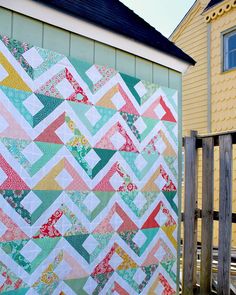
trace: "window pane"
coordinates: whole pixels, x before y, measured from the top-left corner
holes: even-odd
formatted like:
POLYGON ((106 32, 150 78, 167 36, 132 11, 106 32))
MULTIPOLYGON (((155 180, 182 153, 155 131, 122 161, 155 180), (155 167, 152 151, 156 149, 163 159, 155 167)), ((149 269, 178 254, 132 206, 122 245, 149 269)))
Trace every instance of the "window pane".
POLYGON ((228 70, 232 68, 236 68, 236 30, 224 35, 224 70, 228 70))
POLYGON ((236 32, 235 34, 229 37, 228 42, 228 51, 230 51, 234 49, 236 49, 236 32))
POLYGON ((231 68, 236 67, 236 51, 232 51, 234 52, 230 52, 229 55, 228 60, 229 62, 228 67, 231 68))

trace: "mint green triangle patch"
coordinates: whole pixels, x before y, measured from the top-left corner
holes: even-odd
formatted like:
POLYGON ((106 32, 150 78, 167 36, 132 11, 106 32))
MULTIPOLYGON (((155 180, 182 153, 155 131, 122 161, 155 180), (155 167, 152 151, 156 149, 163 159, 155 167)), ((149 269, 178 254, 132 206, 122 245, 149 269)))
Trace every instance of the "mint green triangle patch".
POLYGON ((29 212, 21 205, 21 201, 29 194, 30 190, 24 190, 20 191, 12 190, 2 190, 1 193, 1 197, 3 197, 14 210, 29 224, 31 224, 31 216, 29 212))
POLYGON ((124 81, 127 86, 138 103, 140 106, 141 104, 141 99, 139 95, 135 89, 134 87, 140 82, 140 79, 133 77, 122 73, 120 74, 124 81))
POLYGON ((41 263, 41 262, 45 260, 53 250, 56 246, 60 239, 60 237, 58 238, 52 238, 54 239, 47 237, 44 238, 32 239, 33 242, 38 245, 41 249, 41 250, 34 260, 31 263, 31 274, 41 263))
POLYGON ((158 266, 159 265, 152 265, 148 266, 144 266, 140 268, 146 275, 146 276, 143 281, 139 285, 133 278, 135 274, 138 269, 133 269, 121 270, 117 271, 118 275, 122 277, 137 293, 141 293, 142 291, 145 287, 156 270, 158 266))
POLYGON ((45 49, 38 47, 34 46, 34 47, 41 57, 42 57, 43 61, 38 67, 33 70, 33 79, 35 79, 37 78, 47 71, 61 60, 65 58, 65 56, 59 53, 55 52, 51 50, 45 49))
POLYGON ((149 228, 151 229, 147 229, 132 231, 120 232, 119 235, 135 253, 140 257, 147 248, 150 243, 156 235, 159 229, 160 228, 149 228), (139 246, 135 241, 136 236, 137 234, 139 238, 140 236, 139 240, 142 239, 142 242, 139 246))
POLYGON ((141 154, 135 153, 126 152, 120 151, 122 152, 119 152, 122 156, 127 162, 137 178, 140 180, 146 175, 146 173, 150 171, 150 169, 156 161, 158 156, 157 157, 157 153, 149 154, 146 152, 142 152, 141 154), (143 167, 141 164, 143 163, 143 167), (139 167, 140 164, 141 166, 139 167))
POLYGON ((45 210, 47 210, 51 205, 58 197, 61 193, 61 191, 33 191, 27 190, 21 191, 9 190, 5 190, 2 192, 2 196, 12 207, 28 224, 32 225, 35 223, 45 210), (29 195, 29 193, 32 194, 32 193, 36 195, 36 199, 37 199, 38 205, 32 213, 32 214, 26 209, 24 207, 21 203, 26 197, 29 198, 35 197, 35 196, 29 195))
POLYGON ((33 127, 37 126, 40 122, 44 119, 56 109, 64 100, 57 98, 46 96, 42 94, 39 94, 35 93, 35 94, 40 102, 43 104, 43 108, 37 113, 33 116, 33 127))
POLYGON ((129 127, 132 132, 139 141, 141 141, 141 137, 137 129, 134 125, 135 121, 139 118, 139 116, 132 114, 131 114, 124 112, 120 112, 120 114, 124 120, 125 120, 129 127))
POLYGON ((47 238, 41 238, 43 239, 21 240, 17 240, 8 242, 4 242, 0 243, 0 246, 5 253, 27 272, 30 274, 34 272, 34 271, 41 262, 46 258, 56 245, 60 238, 53 238, 55 239, 47 238), (32 262, 28 261, 26 256, 25 258, 21 253, 21 251, 23 248, 29 241, 33 241, 32 242, 37 244, 41 250, 32 262))
POLYGON ((142 80, 142 82, 145 87, 147 92, 146 92, 144 96, 142 96, 141 101, 143 105, 159 88, 159 85, 146 81, 142 80))
POLYGON ((156 236, 157 232, 158 234, 159 228, 147 228, 149 229, 144 229, 140 230, 146 237, 146 239, 144 243, 139 249, 139 254, 137 255, 141 256, 144 252, 151 242, 156 236))
POLYGON ((70 57, 68 58, 71 63, 74 67, 76 71, 80 76, 83 80, 88 86, 91 92, 93 93, 93 84, 92 82, 87 75, 86 72, 90 67, 91 69, 91 64, 85 62, 74 58, 70 57))
POLYGON ((32 48, 32 46, 23 42, 13 39, 9 38, 5 39, 6 36, 0 34, 0 39, 8 49, 11 53, 21 65, 23 68, 32 79, 33 77, 33 69, 29 64, 23 57, 22 59, 22 54, 24 54, 26 50, 28 50, 32 48), (7 43, 6 41, 7 39, 7 43), (17 47, 17 51, 16 49, 17 47))
POLYGON ((171 171, 176 178, 178 177, 178 171, 176 170, 178 166, 176 168, 176 160, 178 163, 178 158, 176 157, 164 156, 164 159, 171 171))
POLYGON ((173 271, 172 268, 176 261, 176 258, 172 259, 167 259, 167 261, 163 261, 160 263, 161 265, 166 271, 170 276, 172 280, 176 283, 176 275, 173 271))
POLYGON ((4 295, 25 295, 28 291, 30 288, 22 288, 22 286, 21 284, 21 288, 12 290, 11 291, 7 291, 2 293, 4 295))
MULTIPOLYGON (((27 158, 24 153, 24 149, 29 145, 33 142, 32 141, 20 139, 22 140, 20 140, 12 138, 8 138, 4 137, 6 138, 0 138, 1 143, 2 142, 12 155, 21 165, 29 174, 31 177, 39 171, 62 147, 62 145, 50 143, 42 142, 37 142, 35 141, 34 143, 38 149, 42 154, 37 160, 37 161, 31 164, 29 160, 27 158)), ((30 152, 32 151, 27 151, 30 152)), ((33 151, 32 154, 34 153, 33 151)))
POLYGON ((112 233, 104 233, 102 234, 98 233, 93 233, 92 235, 93 237, 99 244, 94 250, 91 254, 90 257, 90 262, 93 262, 103 250, 106 247, 113 235, 113 231, 112 233))
POLYGON ((142 117, 143 120, 145 125, 146 125, 146 127, 142 133, 140 134, 141 138, 141 142, 142 141, 147 137, 145 136, 149 135, 152 130, 159 122, 159 120, 146 117, 142 117))
POLYGON ((88 278, 89 277, 85 277, 85 278, 72 279, 68 280, 64 280, 64 282, 76 293, 74 294, 85 295, 89 294, 87 292, 83 290, 83 288, 88 278))
POLYGON ((163 120, 162 122, 170 134, 170 136, 177 146, 178 143, 178 139, 175 134, 173 130, 176 127, 177 123, 166 121, 163 120))
POLYGON ((64 237, 73 248, 89 263, 90 261, 90 256, 88 252, 86 250, 82 245, 85 241, 88 238, 89 234, 81 234, 83 235, 66 236, 64 237))
POLYGON ((77 115, 92 135, 95 135, 107 122, 116 112, 116 110, 105 108, 98 106, 93 106, 80 103, 68 102, 77 115))
POLYGON ((60 208, 66 217, 71 223, 71 225, 69 229, 62 235, 65 236, 70 236, 74 235, 87 234, 88 232, 88 231, 82 224, 78 219, 76 215, 72 212, 71 211, 65 204, 62 204, 60 208))
POLYGON ((94 190, 94 193, 98 198, 100 201, 100 202, 96 208, 92 211, 91 216, 91 221, 95 219, 96 215, 97 217, 103 209, 106 208, 106 207, 108 203, 111 199, 114 194, 114 192, 100 192, 102 191, 95 192, 94 190))
MULTIPOLYGON (((64 101, 64 100, 56 98, 50 97, 40 94, 35 94, 31 92, 28 92, 11 88, 6 87, 4 86, 0 86, 0 89, 5 93, 8 98, 23 116, 32 127, 36 126, 44 119, 64 101), (24 103, 31 95, 35 95, 36 99, 38 99, 40 104, 42 104, 42 108, 34 115, 28 110, 24 103)), ((33 105, 34 101, 32 101, 33 105)))
POLYGON ((31 217, 31 224, 34 224, 43 213, 44 212, 49 208, 60 195, 61 193, 61 191, 50 191, 42 190, 44 191, 35 190, 33 191, 32 191, 39 199, 42 202, 32 214, 31 217))
POLYGON ((30 140, 18 139, 3 137, 4 138, 0 138, 0 140, 8 150, 15 159, 20 163, 23 168, 27 170, 27 173, 31 167, 31 165, 30 163, 22 153, 22 152, 31 142, 30 140))
POLYGON ((95 148, 92 150, 94 150, 100 159, 100 160, 94 168, 93 167, 92 174, 93 178, 103 169, 112 157, 116 152, 116 150, 112 150, 100 149, 95 148))
POLYGON ((77 252, 89 263, 93 262, 104 248, 106 247, 110 240, 113 234, 114 233, 111 233, 107 234, 102 234, 104 235, 98 234, 91 234, 91 235, 97 242, 98 243, 96 247, 91 254, 87 252, 88 251, 84 248, 83 244, 89 236, 89 234, 76 235, 72 236, 66 236, 64 237, 77 252))
POLYGON ((116 271, 118 275, 126 281, 137 293, 140 293, 139 288, 139 286, 133 278, 134 275, 138 269, 139 268, 128 268, 130 269, 118 270, 116 271))
POLYGON ((33 117, 24 105, 23 103, 31 94, 32 96, 32 92, 28 92, 11 88, 6 87, 4 86, 0 86, 0 88, 4 93, 17 109, 21 114, 33 128, 34 124, 33 121, 33 117))
POLYGON ((177 200, 176 194, 178 193, 175 191, 169 191, 171 192, 166 191, 162 191, 162 192, 164 195, 166 199, 169 203, 176 214, 177 216, 178 214, 178 208, 174 200, 175 196, 177 200))
POLYGON ((36 173, 43 167, 45 166, 48 161, 52 159, 55 155, 63 146, 63 145, 51 143, 43 142, 39 142, 35 141, 36 146, 40 149, 43 154, 38 161, 33 164, 29 170, 29 174, 32 176, 36 173))
POLYGON ((125 192, 120 192, 119 194, 121 195, 122 199, 129 207, 136 216, 140 218, 141 217, 142 217, 156 199, 158 197, 158 193, 156 192, 144 192, 140 193, 136 191, 129 192, 127 191, 125 192), (138 195, 142 193, 141 197, 138 195), (138 198, 138 201, 134 200, 137 198, 138 198), (141 200, 139 200, 140 197, 141 200))
POLYGON ((71 153, 75 159, 80 165, 91 179, 92 177, 92 170, 91 168, 85 159, 85 157, 89 152, 91 149, 91 147, 82 145, 73 146, 69 145, 66 145, 67 148, 71 153))
POLYGON ((94 192, 96 191, 91 192, 87 192, 69 191, 71 192, 67 192, 67 194, 71 199, 78 207, 80 210, 88 219, 91 222, 96 218, 107 205, 110 200, 114 194, 114 192, 94 192), (90 201, 93 205, 92 210, 86 206, 86 199, 89 195, 90 201), (93 201, 92 198, 96 198, 93 201), (97 205, 95 207, 94 203, 95 204, 97 205))

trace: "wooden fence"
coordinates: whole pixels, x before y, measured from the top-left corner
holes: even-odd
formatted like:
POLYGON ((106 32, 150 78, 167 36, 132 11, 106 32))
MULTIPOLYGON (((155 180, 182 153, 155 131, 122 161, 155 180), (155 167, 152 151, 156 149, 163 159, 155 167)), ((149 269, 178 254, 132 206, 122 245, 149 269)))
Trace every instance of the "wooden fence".
POLYGON ((185 181, 184 212, 183 216, 184 226, 183 257, 183 267, 182 290, 182 295, 192 295, 196 293, 197 287, 197 222, 198 218, 202 218, 201 247, 200 288, 200 295, 206 295, 212 294, 212 260, 213 238, 213 220, 218 218, 219 222, 218 270, 217 281, 217 295, 230 295, 230 274, 231 252, 232 207, 232 146, 236 141, 236 132, 229 132, 200 136, 193 130, 189 136, 184 138, 185 160, 185 181), (220 155, 220 179, 219 212, 213 212, 214 202, 214 147, 219 145, 220 155), (198 158, 197 148, 202 148, 202 210, 198 209, 197 205, 198 191, 198 176, 197 174, 198 158))

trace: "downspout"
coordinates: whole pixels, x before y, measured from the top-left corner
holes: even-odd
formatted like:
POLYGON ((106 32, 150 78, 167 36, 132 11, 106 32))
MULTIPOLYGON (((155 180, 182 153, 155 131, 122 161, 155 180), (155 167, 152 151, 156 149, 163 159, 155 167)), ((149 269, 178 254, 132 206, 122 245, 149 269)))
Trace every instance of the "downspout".
POLYGON ((210 21, 207 25, 207 107, 207 129, 208 133, 211 133, 212 131, 212 124, 211 119, 212 117, 211 112, 212 114, 211 97, 211 23, 210 21))

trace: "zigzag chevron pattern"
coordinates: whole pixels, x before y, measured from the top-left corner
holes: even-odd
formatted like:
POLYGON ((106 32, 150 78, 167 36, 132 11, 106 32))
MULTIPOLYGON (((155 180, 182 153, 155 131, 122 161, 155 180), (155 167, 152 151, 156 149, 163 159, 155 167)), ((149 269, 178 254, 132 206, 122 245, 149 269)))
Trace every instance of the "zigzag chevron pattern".
POLYGON ((105 66, 91 65, 48 50, 32 46, 1 36, 0 43, 0 209, 0 292, 4 294, 81 294, 146 294, 169 295, 176 294, 177 221, 178 217, 177 190, 177 176, 178 166, 177 151, 178 137, 177 114, 177 92, 117 72, 105 66))

